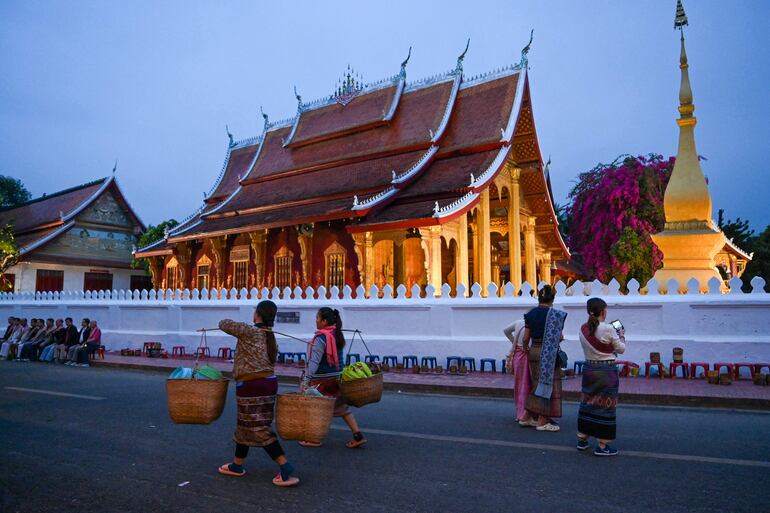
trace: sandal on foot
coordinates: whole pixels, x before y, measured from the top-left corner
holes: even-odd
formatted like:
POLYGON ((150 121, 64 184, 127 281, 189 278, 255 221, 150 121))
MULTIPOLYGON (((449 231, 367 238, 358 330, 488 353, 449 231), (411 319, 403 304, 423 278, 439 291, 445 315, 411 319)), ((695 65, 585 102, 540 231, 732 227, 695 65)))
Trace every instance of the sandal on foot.
POLYGON ((536 430, 539 431, 556 432, 560 431, 560 427, 557 425, 551 423, 547 423, 547 424, 540 426, 536 426, 536 430))
POLYGON ((520 427, 537 427, 537 422, 533 419, 531 419, 526 421, 524 420, 519 420, 518 423, 520 427))
POLYGON ((247 471, 243 470, 243 471, 239 473, 234 471, 230 469, 230 464, 228 463, 223 465, 218 468, 218 472, 221 474, 236 477, 241 477, 245 475, 247 471))
POLYGON ((321 447, 323 443, 314 442, 302 441, 298 441, 299 445, 303 447, 321 447))
POLYGON ((362 440, 357 440, 353 439, 346 443, 346 447, 349 448, 357 448, 362 446, 368 442, 365 438, 360 439, 362 440))
POLYGON ((275 486, 286 487, 296 486, 299 482, 299 478, 291 476, 288 479, 284 480, 279 472, 273 479, 272 482, 275 486))

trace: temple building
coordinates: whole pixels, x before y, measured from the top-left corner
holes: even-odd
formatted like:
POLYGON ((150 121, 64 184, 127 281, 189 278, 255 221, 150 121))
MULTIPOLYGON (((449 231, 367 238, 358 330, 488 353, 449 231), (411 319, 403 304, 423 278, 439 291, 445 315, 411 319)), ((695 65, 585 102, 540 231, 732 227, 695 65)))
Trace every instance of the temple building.
POLYGON ((150 287, 149 278, 144 270, 132 268, 132 249, 145 228, 121 192, 114 175, 38 198, 18 206, 0 210, 0 224, 11 226, 19 253, 18 262, 4 274, 6 287, 16 292, 41 292, 71 290, 94 291, 120 289, 142 289, 150 287))
POLYGON ((468 79, 463 73, 464 51, 451 71, 413 82, 406 81, 407 56, 396 76, 364 85, 349 68, 333 95, 306 104, 295 90, 298 105, 295 117, 272 123, 265 114, 262 136, 237 142, 230 138, 222 170, 200 208, 158 242, 138 250, 135 257, 149 259, 154 287, 165 289, 210 289, 344 287, 399 286, 432 285, 438 293, 445 282, 455 295, 457 284, 512 284, 551 282, 555 261, 568 261, 571 256, 559 233, 548 176, 537 140, 527 70, 527 45, 519 63, 468 79))

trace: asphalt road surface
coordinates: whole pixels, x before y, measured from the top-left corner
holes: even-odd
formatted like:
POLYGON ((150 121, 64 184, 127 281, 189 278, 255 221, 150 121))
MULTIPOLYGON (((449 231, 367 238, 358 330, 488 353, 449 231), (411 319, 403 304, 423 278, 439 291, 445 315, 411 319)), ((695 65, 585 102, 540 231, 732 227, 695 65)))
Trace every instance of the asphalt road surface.
POLYGON ((770 512, 770 413, 720 410, 620 406, 618 458, 601 458, 574 450, 577 404, 566 402, 561 433, 541 433, 518 427, 513 420, 513 403, 506 400, 386 393, 381 402, 355 412, 370 443, 354 451, 343 447, 350 435, 337 420, 322 448, 303 448, 290 441, 283 445, 302 482, 294 489, 281 489, 270 484, 277 468, 261 450, 253 450, 246 461, 247 475, 241 478, 220 476, 215 469, 232 458, 235 411, 232 386, 224 415, 209 426, 174 425, 168 418, 163 374, 93 368, 89 369, 2 361, 0 373, 0 512, 112 511, 149 513, 242 511, 275 512, 507 512, 511 511, 620 512, 650 511, 683 512, 770 512))

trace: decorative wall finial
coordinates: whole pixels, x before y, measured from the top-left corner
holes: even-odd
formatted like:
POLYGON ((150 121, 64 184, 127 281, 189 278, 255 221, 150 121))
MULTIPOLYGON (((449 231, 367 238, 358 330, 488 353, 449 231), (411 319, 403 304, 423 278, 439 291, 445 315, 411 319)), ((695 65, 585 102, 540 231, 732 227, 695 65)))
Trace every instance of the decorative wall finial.
POLYGON ((116 173, 118 161, 116 158, 114 164, 112 171, 113 176, 116 173))
POLYGON ((683 27, 688 25, 688 20, 683 7, 681 0, 677 0, 677 3, 675 16, 674 29, 678 29, 682 30, 683 27))
POLYGON ((410 60, 412 47, 410 45, 408 52, 407 58, 401 63, 401 67, 399 76, 402 78, 406 78, 406 66, 409 60, 410 60))
POLYGON ((264 111, 261 105, 260 107, 260 112, 264 120, 264 126, 265 130, 267 129, 269 124, 269 120, 268 116, 264 111))
POLYGON ((463 61, 466 54, 469 48, 470 40, 470 38, 468 38, 466 46, 463 52, 458 56, 455 71, 457 73, 461 73, 463 70, 463 61))
POLYGON ((528 66, 528 54, 532 44, 533 40, 534 29, 531 29, 530 39, 528 43, 521 51, 520 67, 525 70, 528 66))
POLYGON ((300 106, 302 105, 302 99, 300 95, 298 94, 297 89, 295 84, 294 89, 294 94, 300 106))
POLYGON ((233 135, 230 133, 228 125, 226 123, 226 132, 229 139, 229 143, 227 147, 232 148, 236 145, 234 141, 233 135))
POLYGON ((438 201, 436 201, 434 205, 433 213, 434 215, 438 215, 440 211, 440 207, 438 201))

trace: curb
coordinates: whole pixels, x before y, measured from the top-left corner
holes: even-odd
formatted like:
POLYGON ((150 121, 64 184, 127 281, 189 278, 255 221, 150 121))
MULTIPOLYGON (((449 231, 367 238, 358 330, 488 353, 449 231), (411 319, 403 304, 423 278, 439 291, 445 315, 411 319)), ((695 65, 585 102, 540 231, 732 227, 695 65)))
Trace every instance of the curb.
MULTIPOLYGON (((674 406, 698 408, 737 409, 760 410, 770 410, 770 399, 746 398, 729 398, 710 396, 683 396, 652 394, 630 394, 621 392, 618 399, 620 404, 629 404, 653 406, 674 406)), ((466 387, 447 385, 389 382, 384 382, 384 390, 390 391, 448 395, 463 397, 512 398, 513 391, 506 388, 492 387, 466 387)), ((137 370, 160 373, 167 373, 174 370, 177 366, 163 366, 96 361, 91 361, 92 367, 114 368, 128 370, 137 370)), ((577 391, 562 391, 562 399, 571 402, 579 402, 581 398, 581 393, 577 391)), ((298 385, 299 381, 299 376, 284 375, 277 375, 279 383, 298 385)), ((232 378, 232 371, 221 371, 225 377, 232 378)))

